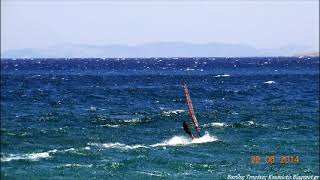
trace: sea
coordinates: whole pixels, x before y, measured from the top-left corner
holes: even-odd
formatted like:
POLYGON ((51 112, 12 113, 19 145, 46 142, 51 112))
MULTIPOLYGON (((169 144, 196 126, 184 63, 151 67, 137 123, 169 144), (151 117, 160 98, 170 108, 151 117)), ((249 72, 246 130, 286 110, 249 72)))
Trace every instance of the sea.
POLYGON ((181 179, 250 179, 249 176, 255 177, 280 178, 285 176, 294 177, 319 177, 319 57, 282 57, 220 58, 204 57, 202 58, 107 58, 85 59, 1 59, 1 179, 181 179), (190 127, 196 137, 193 141, 182 129, 182 121, 191 122, 184 94, 183 83, 187 84, 200 130, 200 136, 190 127))

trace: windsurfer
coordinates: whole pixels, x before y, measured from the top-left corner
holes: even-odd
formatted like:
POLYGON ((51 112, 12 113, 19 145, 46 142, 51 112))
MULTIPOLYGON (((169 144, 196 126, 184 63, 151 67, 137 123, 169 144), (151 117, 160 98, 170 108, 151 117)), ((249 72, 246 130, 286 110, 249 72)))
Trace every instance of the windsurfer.
POLYGON ((183 128, 186 133, 191 136, 192 140, 193 139, 195 138, 191 131, 190 131, 187 123, 185 122, 187 121, 183 121, 183 128))

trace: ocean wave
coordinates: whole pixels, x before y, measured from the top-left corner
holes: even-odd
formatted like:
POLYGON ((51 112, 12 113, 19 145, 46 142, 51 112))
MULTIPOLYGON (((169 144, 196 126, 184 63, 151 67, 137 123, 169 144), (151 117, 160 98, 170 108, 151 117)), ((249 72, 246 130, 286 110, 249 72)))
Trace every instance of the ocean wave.
POLYGON ((76 151, 76 149, 74 148, 68 148, 70 149, 61 150, 64 152, 76 151))
POLYGON ((100 118, 96 118, 90 122, 97 124, 97 126, 103 127, 116 128, 125 127, 131 125, 135 125, 143 123, 147 123, 151 121, 151 118, 147 117, 130 117, 122 118, 124 117, 119 118, 109 119, 105 118, 102 118, 98 117, 100 118))
POLYGON ((290 126, 286 125, 282 125, 284 126, 276 126, 276 129, 281 131, 285 130, 300 129, 307 129, 311 127, 304 125, 288 125, 290 126))
POLYGON ((258 126, 258 124, 253 121, 245 121, 241 122, 237 122, 232 124, 232 127, 235 128, 240 128, 249 127, 258 126))
POLYGON ((133 145, 129 145, 117 142, 115 143, 88 143, 87 145, 91 146, 95 146, 100 148, 109 149, 131 150, 133 149, 144 148, 160 147, 167 146, 183 146, 193 144, 199 144, 217 141, 219 139, 216 137, 211 135, 207 132, 205 132, 205 135, 201 137, 197 138, 196 138, 192 140, 188 137, 184 136, 175 136, 171 138, 168 140, 163 141, 163 142, 150 145, 138 144, 133 145))
POLYGON ((46 152, 33 153, 27 154, 9 154, 9 156, 5 157, 1 157, 1 162, 8 162, 14 160, 22 160, 37 161, 44 158, 49 158, 51 157, 50 154, 55 153, 59 150, 54 149, 46 152))
POLYGON ((240 128, 254 127, 259 126, 263 126, 265 125, 261 125, 251 120, 249 121, 247 121, 237 122, 229 124, 221 122, 215 122, 209 123, 202 125, 203 128, 216 127, 223 127, 240 128))
POLYGON ((102 125, 99 126, 103 127, 107 127, 116 128, 120 127, 120 125, 112 124, 106 124, 102 125))
POLYGON ((123 120, 120 122, 129 123, 139 123, 144 121, 140 118, 133 118, 131 119, 123 120))
POLYGON ((137 173, 144 174, 150 176, 161 177, 165 177, 166 175, 165 176, 163 172, 154 171, 152 172, 139 172, 137 173))
POLYGON ((254 121, 250 120, 248 121, 236 122, 228 124, 227 123, 219 122, 215 122, 204 124, 200 127, 205 128, 211 128, 209 127, 218 128, 224 127, 235 128, 262 128, 260 127, 267 128, 274 128, 281 131, 289 130, 294 129, 307 129, 311 127, 304 125, 286 125, 278 126, 270 124, 258 123, 254 121))
POLYGON ((168 146, 181 146, 193 144, 199 144, 204 143, 213 142, 218 140, 218 138, 214 136, 212 136, 207 132, 205 132, 205 135, 201 137, 197 138, 196 138, 192 140, 191 139, 184 136, 175 136, 168 140, 166 140, 163 142, 151 145, 150 145, 151 147, 168 146))
POLYGON ((185 112, 185 110, 183 110, 177 109, 179 110, 174 110, 164 111, 161 113, 162 115, 167 116, 175 115, 185 112))
POLYGON ((128 145, 116 142, 117 143, 88 143, 88 145, 95 146, 100 147, 98 148, 114 149, 119 149, 126 150, 131 149, 144 148, 148 148, 148 146, 142 145, 128 145))
POLYGON ((191 68, 187 68, 186 71, 194 71, 196 69, 191 68))
POLYGON ((61 166, 58 167, 85 167, 90 168, 94 165, 92 164, 87 164, 89 165, 81 164, 74 163, 70 164, 65 164, 61 166))
POLYGON ((211 123, 205 124, 201 127, 224 127, 229 126, 227 124, 220 122, 213 122, 211 123))
POLYGON ((266 84, 275 84, 275 81, 265 81, 267 82, 263 82, 266 84))
MULTIPOLYGON (((17 154, 1 155, 1 162, 8 162, 14 160, 20 160, 37 161, 44 159, 51 158, 53 154, 60 153, 74 153, 79 154, 78 151, 80 149, 71 148, 67 148, 69 149, 65 149, 59 150, 55 149, 43 152, 38 152, 23 154, 17 154)), ((81 150, 90 150, 90 147, 84 147, 86 148, 81 148, 81 150)))
POLYGON ((223 74, 214 76, 215 77, 230 77, 230 75, 228 74, 223 74))

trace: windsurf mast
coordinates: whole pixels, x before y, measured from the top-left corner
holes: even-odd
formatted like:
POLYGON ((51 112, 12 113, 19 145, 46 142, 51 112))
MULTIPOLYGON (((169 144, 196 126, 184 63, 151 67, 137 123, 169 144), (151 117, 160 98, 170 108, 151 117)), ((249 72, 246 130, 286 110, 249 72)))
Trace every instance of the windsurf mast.
POLYGON ((188 110, 191 120, 194 125, 195 129, 197 132, 199 136, 201 136, 200 133, 198 122, 196 117, 194 111, 191 99, 189 93, 186 83, 185 81, 184 86, 184 92, 186 99, 187 104, 188 106, 188 110))

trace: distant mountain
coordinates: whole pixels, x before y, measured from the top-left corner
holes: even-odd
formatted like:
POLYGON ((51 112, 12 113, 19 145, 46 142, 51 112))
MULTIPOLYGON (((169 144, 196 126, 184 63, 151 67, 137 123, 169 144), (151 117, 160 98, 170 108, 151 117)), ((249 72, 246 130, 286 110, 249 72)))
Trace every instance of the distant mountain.
POLYGON ((318 52, 311 52, 307 53, 302 53, 294 55, 296 56, 304 56, 315 57, 319 57, 320 55, 320 53, 318 52))
POLYGON ((320 56, 320 52, 315 52, 306 54, 308 56, 318 56, 319 57, 320 56))
POLYGON ((19 49, 6 51, 1 54, 1 58, 96 58, 114 57, 118 58, 127 57, 237 57, 280 56, 291 56, 300 52, 306 52, 307 48, 297 46, 275 49, 258 49, 247 45, 237 44, 216 43, 200 44, 196 44, 177 42, 164 42, 160 43, 152 43, 134 46, 120 45, 95 46, 91 45, 79 45, 75 44, 57 45, 42 49, 19 49))

